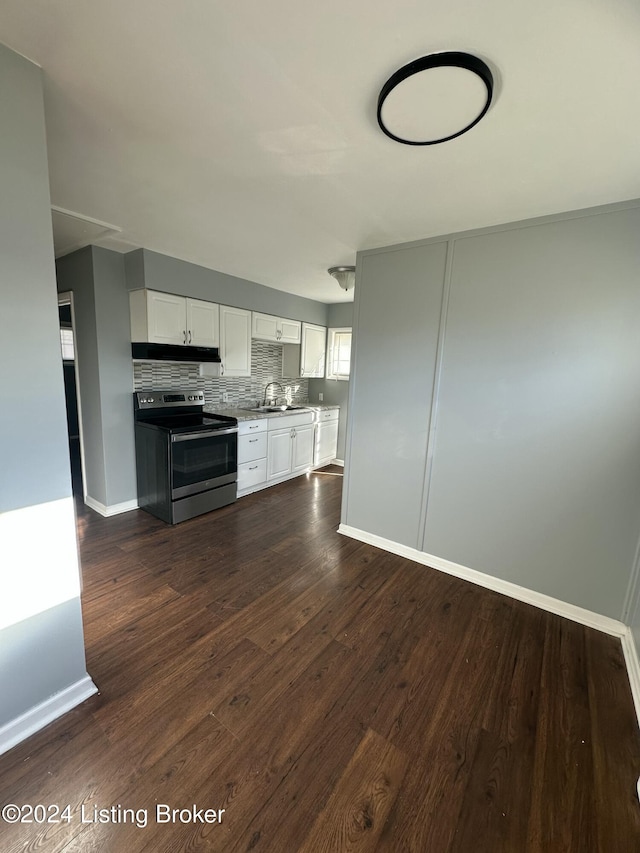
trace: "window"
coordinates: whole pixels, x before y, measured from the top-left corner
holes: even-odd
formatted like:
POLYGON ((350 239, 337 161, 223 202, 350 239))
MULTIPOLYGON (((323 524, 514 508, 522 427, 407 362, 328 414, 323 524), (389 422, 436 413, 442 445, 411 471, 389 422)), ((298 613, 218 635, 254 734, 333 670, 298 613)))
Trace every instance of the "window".
POLYGON ((327 359, 327 379, 348 380, 350 375, 350 361, 352 332, 351 328, 335 328, 329 330, 328 352, 327 359))
POLYGON ((63 360, 67 360, 74 361, 74 351, 73 332, 71 328, 60 328, 62 355, 63 360))

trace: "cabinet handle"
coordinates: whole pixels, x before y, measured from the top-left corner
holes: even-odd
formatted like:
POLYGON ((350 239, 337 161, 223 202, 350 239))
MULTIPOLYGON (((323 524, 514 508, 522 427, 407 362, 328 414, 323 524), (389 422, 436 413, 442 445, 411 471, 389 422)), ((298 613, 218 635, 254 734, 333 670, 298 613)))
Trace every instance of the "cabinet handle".
POLYGON ((258 465, 254 466, 250 466, 249 469, 250 470, 256 470, 258 467, 258 465))
POLYGON ((187 334, 185 329, 183 332, 183 343, 186 344, 187 340, 187 334))
POLYGON ((253 443, 258 441, 258 439, 251 439, 250 438, 249 443, 253 443))
POLYGON ((192 338, 192 334, 190 329, 188 335, 188 341, 190 345, 192 338))
POLYGON ((254 430, 252 429, 257 429, 260 427, 257 425, 253 426, 249 426, 249 429, 254 430))

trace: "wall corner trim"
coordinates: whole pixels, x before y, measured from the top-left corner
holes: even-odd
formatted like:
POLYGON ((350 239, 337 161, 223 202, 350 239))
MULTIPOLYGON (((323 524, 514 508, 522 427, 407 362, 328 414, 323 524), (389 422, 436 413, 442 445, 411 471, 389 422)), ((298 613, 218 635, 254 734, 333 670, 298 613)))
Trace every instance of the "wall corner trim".
POLYGON ((87 495, 84 499, 86 505, 104 517, 109 517, 137 509, 139 507, 137 500, 131 500, 113 505, 107 506, 87 495))
POLYGON ((432 568, 471 582, 479 586, 507 596, 619 638, 624 638, 628 630, 622 622, 501 579, 435 556, 350 526, 341 523, 337 532, 432 568))
POLYGON ((98 689, 88 675, 6 724, 0 728, 0 755, 9 750, 98 692, 98 689))

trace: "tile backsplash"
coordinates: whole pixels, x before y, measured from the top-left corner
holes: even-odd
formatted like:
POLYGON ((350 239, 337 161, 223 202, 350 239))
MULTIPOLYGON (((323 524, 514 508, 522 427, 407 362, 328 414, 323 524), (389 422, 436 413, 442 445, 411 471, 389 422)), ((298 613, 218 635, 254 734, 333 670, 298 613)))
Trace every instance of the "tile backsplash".
MULTIPOLYGON (((282 346, 253 339, 251 359, 251 377, 241 378, 219 378, 199 377, 199 365, 176 364, 152 362, 134 362, 134 391, 188 388, 203 390, 207 404, 231 407, 241 404, 253 404, 263 399, 265 387, 270 381, 278 381, 284 387, 287 399, 291 403, 308 402, 308 379, 282 379, 282 346), (223 402, 222 397, 224 391, 227 395, 227 402, 223 402)), ((274 389, 274 393, 280 394, 279 389, 274 389)))

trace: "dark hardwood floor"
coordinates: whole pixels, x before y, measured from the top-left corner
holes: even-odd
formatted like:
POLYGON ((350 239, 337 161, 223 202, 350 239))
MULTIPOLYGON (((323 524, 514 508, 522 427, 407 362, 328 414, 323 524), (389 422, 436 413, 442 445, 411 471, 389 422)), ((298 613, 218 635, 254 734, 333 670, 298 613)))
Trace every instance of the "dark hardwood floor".
POLYGON ((71 805, 69 823, 0 825, 0 850, 81 853, 176 853, 180 851, 270 851, 274 853, 368 851, 431 853, 640 852, 640 808, 634 788, 640 769, 640 741, 619 640, 336 534, 342 478, 318 472, 256 494, 214 513, 170 527, 139 511, 105 520, 80 504, 78 512, 88 670, 101 693, 0 758, 0 803, 71 805), (225 809, 221 823, 156 822, 157 803, 177 809, 225 809))

